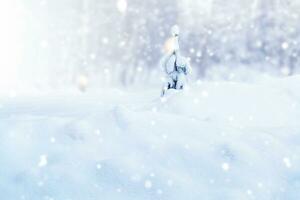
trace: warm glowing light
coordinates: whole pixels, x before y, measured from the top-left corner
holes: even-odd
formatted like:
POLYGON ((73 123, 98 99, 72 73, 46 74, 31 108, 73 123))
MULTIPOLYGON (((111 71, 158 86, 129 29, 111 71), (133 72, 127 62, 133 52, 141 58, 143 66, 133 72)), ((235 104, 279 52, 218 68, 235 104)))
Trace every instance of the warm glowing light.
POLYGON ((88 86, 88 77, 84 75, 80 75, 77 80, 78 87, 80 91, 85 92, 88 86))
POLYGON ((164 53, 168 54, 173 52, 175 49, 175 39, 176 38, 172 37, 170 38, 165 42, 164 47, 164 53))

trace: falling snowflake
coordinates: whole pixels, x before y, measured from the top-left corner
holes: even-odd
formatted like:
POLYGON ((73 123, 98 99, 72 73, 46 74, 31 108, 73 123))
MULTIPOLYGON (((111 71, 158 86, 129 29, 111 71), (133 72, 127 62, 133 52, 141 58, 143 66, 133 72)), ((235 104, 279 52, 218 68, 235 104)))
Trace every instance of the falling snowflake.
POLYGON ((171 187, 173 186, 173 180, 168 180, 167 183, 168 186, 171 187))
POLYGON ((120 11, 118 12, 125 13, 126 12, 128 5, 126 0, 118 0, 117 3, 117 9, 120 11))
POLYGON ((252 195, 253 194, 252 190, 248 189, 247 192, 248 195, 252 195))
POLYGON ((283 161, 287 168, 291 168, 292 165, 291 164, 290 159, 286 157, 287 158, 283 158, 283 161))
POLYGON ((96 135, 100 135, 101 131, 98 129, 96 129, 95 132, 96 135))
POLYGON ((202 91, 202 93, 201 93, 203 97, 208 97, 208 92, 206 91, 202 91))
POLYGON ((160 195, 164 192, 160 189, 158 189, 157 192, 158 195, 160 195))
POLYGON ((122 190, 121 188, 117 188, 116 190, 119 194, 120 192, 121 194, 122 190))
POLYGON ((151 122, 152 127, 153 126, 157 125, 156 124, 156 123, 153 119, 151 122))
POLYGON ((144 187, 147 189, 151 189, 152 187, 152 182, 150 180, 146 180, 144 184, 144 187))
POLYGON ((264 187, 262 186, 264 185, 260 182, 256 185, 260 188, 264 187))
POLYGON ((103 37, 102 40, 103 45, 104 44, 108 44, 109 43, 109 39, 107 37, 103 37))
POLYGON ((97 164, 96 168, 99 170, 103 167, 102 166, 101 164, 97 164))
POLYGON ((283 50, 285 50, 289 48, 289 44, 286 42, 284 42, 284 44, 283 42, 281 46, 283 50))
POLYGON ((40 158, 38 165, 38 167, 44 167, 48 164, 47 155, 41 155, 40 158))
POLYGON ((55 143, 56 142, 56 138, 55 137, 51 137, 50 140, 51 143, 55 143))
POLYGON ((229 171, 230 167, 231 166, 227 163, 222 163, 222 169, 225 171, 229 171))
POLYGON ((228 119, 230 122, 233 122, 235 118, 233 116, 229 116, 228 119))

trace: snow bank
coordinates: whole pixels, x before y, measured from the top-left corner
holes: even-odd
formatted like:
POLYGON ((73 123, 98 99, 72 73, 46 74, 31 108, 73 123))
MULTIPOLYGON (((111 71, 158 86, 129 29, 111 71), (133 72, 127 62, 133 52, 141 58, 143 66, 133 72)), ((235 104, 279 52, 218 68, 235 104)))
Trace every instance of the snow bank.
POLYGON ((226 82, 200 82, 184 92, 169 92, 166 98, 158 99, 159 91, 140 92, 104 91, 95 94, 60 96, 1 98, 0 103, 0 183, 1 199, 10 200, 20 199, 39 200, 44 199, 69 200, 113 200, 170 199, 174 200, 189 199, 193 200, 204 199, 240 199, 284 199, 295 200, 300 198, 300 139, 299 130, 300 108, 300 76, 285 79, 274 79, 254 84, 241 84, 226 82))

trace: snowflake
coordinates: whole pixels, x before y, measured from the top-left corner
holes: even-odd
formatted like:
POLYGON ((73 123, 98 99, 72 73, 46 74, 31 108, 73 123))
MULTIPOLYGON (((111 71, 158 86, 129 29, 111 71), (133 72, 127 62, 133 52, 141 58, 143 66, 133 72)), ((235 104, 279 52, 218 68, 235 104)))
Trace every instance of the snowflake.
POLYGON ((111 71, 107 68, 106 69, 105 67, 104 72, 107 76, 110 72, 111 71))
POLYGON ((56 142, 56 138, 55 137, 51 137, 50 140, 51 143, 55 143, 56 142))
POLYGON ((290 159, 286 157, 287 158, 283 158, 283 161, 287 168, 291 168, 292 165, 291 164, 290 159))
POLYGON ((191 51, 189 52, 193 54, 195 51, 194 47, 193 49, 192 47, 189 51, 191 51))
POLYGON ((252 190, 248 189, 247 192, 248 195, 252 195, 253 194, 252 190))
POLYGON ((117 188, 116 190, 119 194, 120 192, 121 194, 122 190, 121 188, 117 188))
POLYGON ((102 166, 101 164, 97 164, 96 168, 99 170, 103 167, 102 166))
POLYGON ((203 97, 206 97, 204 98, 208 97, 208 92, 206 91, 202 91, 202 93, 201 93, 203 97))
POLYGON ((96 56, 93 52, 91 55, 90 53, 90 58, 91 60, 95 60, 96 58, 96 56))
POLYGON ((117 9, 120 11, 118 12, 125 13, 127 9, 128 4, 127 6, 127 1, 125 0, 118 0, 117 5, 117 9))
POLYGON ((254 119, 255 118, 251 115, 248 117, 249 121, 253 121, 254 119))
POLYGON ((289 44, 286 42, 284 42, 284 44, 283 42, 281 46, 283 50, 285 50, 289 48, 289 44))
POLYGON ((104 44, 108 44, 109 43, 109 39, 107 37, 103 37, 102 40, 103 45, 104 44))
POLYGON ((158 189, 157 192, 158 195, 160 195, 164 192, 160 189, 158 189))
POLYGON ((233 116, 229 116, 228 119, 231 123, 232 122, 234 121, 234 117, 233 116))
POLYGON ((144 184, 144 187, 147 189, 151 189, 152 187, 152 182, 150 180, 146 180, 144 184))
POLYGON ((193 100, 194 104, 198 104, 199 103, 199 99, 197 98, 196 98, 193 100))
POLYGON ((159 99, 162 101, 160 102, 164 103, 168 100, 167 99, 166 97, 163 97, 159 99))
POLYGON ((173 181, 172 180, 168 180, 167 183, 168 186, 171 187, 173 186, 173 181))
POLYGON ((156 123, 153 119, 151 122, 152 127, 153 126, 157 125, 156 124, 156 123))
POLYGON ((98 129, 96 129, 95 132, 96 135, 100 135, 101 131, 98 129))
POLYGON ((156 113, 157 111, 157 107, 153 107, 152 110, 152 112, 156 113))
POLYGON ((139 72, 142 72, 143 70, 143 68, 141 67, 137 67, 137 69, 135 69, 139 72))
POLYGON ((38 165, 38 167, 45 167, 48 163, 47 159, 47 155, 41 155, 40 158, 38 165))
POLYGON ((231 166, 227 163, 222 163, 222 169, 225 171, 229 171, 230 167, 231 166))
POLYGON ((264 185, 260 182, 256 185, 260 188, 264 187, 262 186, 264 185))

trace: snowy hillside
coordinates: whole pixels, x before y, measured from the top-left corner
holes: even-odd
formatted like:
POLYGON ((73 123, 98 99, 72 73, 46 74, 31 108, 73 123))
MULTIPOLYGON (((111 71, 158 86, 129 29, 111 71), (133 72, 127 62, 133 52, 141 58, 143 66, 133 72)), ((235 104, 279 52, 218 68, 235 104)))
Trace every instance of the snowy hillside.
POLYGON ((164 100, 158 98, 159 90, 137 91, 99 91, 95 94, 91 90, 84 94, 31 96, 1 97, 0 102, 0 192, 2 200, 15 200, 19 199, 38 200, 150 200, 158 199, 165 200, 197 200, 201 199, 216 200, 244 200, 248 199, 271 200, 300 200, 300 76, 295 76, 290 78, 269 80, 254 84, 248 84, 224 82, 199 82, 186 91, 177 93, 171 91, 164 100))

